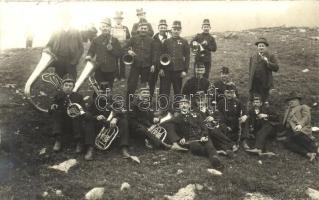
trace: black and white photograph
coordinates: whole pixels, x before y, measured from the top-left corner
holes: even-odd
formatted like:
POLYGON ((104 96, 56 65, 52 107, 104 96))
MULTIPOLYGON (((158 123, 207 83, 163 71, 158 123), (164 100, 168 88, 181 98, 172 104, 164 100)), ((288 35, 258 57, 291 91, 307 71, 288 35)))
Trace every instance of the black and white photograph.
POLYGON ((0 5, 0 200, 319 200, 319 4, 317 0, 282 0, 150 1, 56 0, 1 0, 0 5))

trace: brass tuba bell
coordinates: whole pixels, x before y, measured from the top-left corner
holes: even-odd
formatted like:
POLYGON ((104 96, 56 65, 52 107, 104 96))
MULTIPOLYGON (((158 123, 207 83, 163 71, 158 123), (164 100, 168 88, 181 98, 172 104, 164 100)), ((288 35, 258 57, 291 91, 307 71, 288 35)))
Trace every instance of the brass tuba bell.
MULTIPOLYGON (((118 126, 115 126, 114 128, 103 126, 103 127, 100 131, 95 140, 95 144, 98 149, 103 150, 107 150, 113 142, 117 136, 119 132, 119 130, 118 126)), ((110 122, 113 117, 113 112, 112 110, 109 116, 108 115, 107 121, 110 122)))

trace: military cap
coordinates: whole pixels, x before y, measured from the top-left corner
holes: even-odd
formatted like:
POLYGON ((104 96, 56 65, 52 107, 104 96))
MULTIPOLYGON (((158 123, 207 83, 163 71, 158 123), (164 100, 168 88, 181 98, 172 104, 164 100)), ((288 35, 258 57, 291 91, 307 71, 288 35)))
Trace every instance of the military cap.
POLYGON ((182 28, 181 25, 181 21, 173 21, 172 28, 182 28))
POLYGON ((75 83, 75 80, 73 76, 69 74, 65 74, 63 78, 62 83, 63 84, 67 82, 71 82, 75 83))
POLYGON ((210 23, 209 19, 204 19, 202 25, 209 25, 210 27, 210 23))
POLYGON ((167 23, 165 19, 161 19, 159 22, 159 26, 162 25, 163 25, 167 26, 167 23))
POLYGON ((229 74, 229 69, 230 68, 226 67, 223 66, 220 71, 222 74, 229 74))

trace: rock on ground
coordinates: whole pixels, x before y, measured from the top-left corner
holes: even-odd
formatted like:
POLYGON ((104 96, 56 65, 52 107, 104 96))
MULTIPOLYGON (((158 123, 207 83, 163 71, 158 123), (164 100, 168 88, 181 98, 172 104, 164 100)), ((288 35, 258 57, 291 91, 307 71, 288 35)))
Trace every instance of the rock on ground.
POLYGON ((166 195, 165 194, 166 199, 171 200, 194 200, 195 196, 196 196, 195 189, 196 188, 195 184, 190 184, 185 187, 180 189, 179 190, 179 191, 172 196, 166 195))

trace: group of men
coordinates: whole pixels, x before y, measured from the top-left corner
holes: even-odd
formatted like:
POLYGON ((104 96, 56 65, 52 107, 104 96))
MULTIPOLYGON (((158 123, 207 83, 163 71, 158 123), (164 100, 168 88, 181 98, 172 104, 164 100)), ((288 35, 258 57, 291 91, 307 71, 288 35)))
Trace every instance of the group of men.
POLYGON ((271 156, 275 154, 266 150, 268 138, 277 136, 287 148, 306 156, 311 160, 315 160, 318 150, 311 132, 310 107, 301 104, 301 97, 293 91, 287 99, 288 107, 282 124, 277 114, 269 102, 269 91, 273 87, 272 74, 279 69, 275 56, 268 51, 269 44, 265 38, 259 38, 255 44, 258 52, 250 58, 249 69, 249 81, 250 103, 244 104, 240 101, 237 88, 229 76, 230 72, 229 68, 223 66, 220 72, 221 78, 217 82, 210 81, 211 61, 211 52, 215 52, 217 47, 214 37, 210 33, 211 26, 209 19, 204 19, 202 25, 202 33, 197 34, 190 43, 180 36, 182 28, 181 21, 174 21, 169 31, 166 19, 159 20, 158 31, 153 37, 154 32, 151 25, 146 21, 144 9, 137 9, 137 15, 140 21, 134 25, 130 35, 127 27, 122 25, 123 12, 117 12, 115 18, 116 24, 113 28, 110 18, 103 19, 100 24, 101 34, 92 39, 86 58, 87 62, 94 62, 94 76, 99 86, 99 90, 94 92, 91 103, 85 103, 81 95, 72 91, 77 76, 76 67, 83 52, 81 36, 74 30, 66 28, 52 36, 47 46, 52 53, 56 55, 57 59, 53 64, 58 75, 63 78, 61 89, 56 96, 50 110, 53 120, 54 133, 57 137, 53 150, 60 151, 65 141, 64 137, 69 136, 73 137, 77 142, 76 151, 81 152, 84 144, 88 147, 84 159, 93 160, 95 138, 102 127, 119 128, 120 145, 124 156, 128 157, 129 138, 143 138, 146 145, 151 148, 160 147, 183 151, 189 150, 195 154, 207 156, 214 167, 219 168, 223 166, 218 155, 232 156, 241 145, 248 153, 271 156), (126 106, 133 109, 115 109, 112 97, 114 81, 116 77, 123 80, 126 66, 130 68, 127 84, 126 106), (154 93, 158 77, 160 77, 159 90, 160 95, 169 97, 173 85, 174 95, 179 97, 169 109, 163 109, 164 101, 158 100, 154 93), (80 116, 73 118, 69 117, 67 111, 70 102, 80 104, 84 109, 80 116), (187 75, 189 69, 191 49, 195 57, 194 71, 195 75, 183 84, 183 80, 187 75), (154 124, 163 127, 167 134, 164 138, 151 128, 154 124), (133 62, 128 65, 123 62, 122 57, 127 54, 133 57, 133 62), (166 64, 161 61, 163 55, 170 59, 166 64), (102 102, 107 109, 99 109, 102 102), (152 104, 153 100, 160 105, 158 110, 158 105, 152 104), (139 80, 143 87, 138 89, 139 80), (100 94, 105 96, 101 103, 100 94), (163 120, 170 116, 169 120, 163 120))

